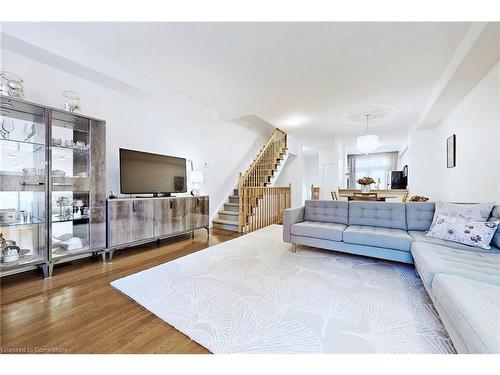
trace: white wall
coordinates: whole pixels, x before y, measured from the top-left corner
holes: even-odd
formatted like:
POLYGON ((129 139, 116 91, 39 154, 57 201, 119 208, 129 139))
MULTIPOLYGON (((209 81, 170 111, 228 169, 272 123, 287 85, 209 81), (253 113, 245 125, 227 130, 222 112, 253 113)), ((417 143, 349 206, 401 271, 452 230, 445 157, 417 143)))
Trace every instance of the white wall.
POLYGON ((440 188, 441 180, 438 171, 437 158, 438 150, 436 139, 435 130, 421 130, 415 132, 409 139, 407 154, 409 170, 408 175, 408 182, 410 195, 421 195, 426 196, 434 200, 439 198, 440 194, 440 188))
MULTIPOLYGON (((201 191, 210 195, 210 212, 212 218, 237 182, 238 172, 245 170, 260 148, 267 140, 272 129, 267 130, 243 125, 233 122, 213 121, 213 116, 205 122, 182 115, 182 110, 174 112, 169 108, 173 105, 163 98, 154 98, 139 94, 124 93, 95 83, 44 64, 16 53, 3 49, 1 55, 1 70, 16 72, 24 79, 27 100, 59 108, 63 101, 61 91, 69 89, 78 92, 81 96, 82 113, 106 120, 107 172, 107 190, 119 191, 119 174, 118 151, 120 147, 184 157, 193 160, 194 168, 203 170, 206 182, 201 185, 201 191), (208 167, 202 168, 206 162, 208 167)), ((200 108, 200 113, 206 112, 207 108, 200 108)))
POLYGON ((305 171, 304 157, 302 153, 302 142, 298 139, 289 135, 287 138, 288 158, 276 181, 275 186, 291 186, 291 206, 294 207, 302 206, 306 198, 306 192, 304 183, 305 181, 304 175, 305 171))
POLYGON ((405 144, 398 152, 398 164, 397 168, 398 170, 402 170, 405 165, 408 165, 409 159, 408 145, 405 144))
POLYGON ((432 198, 447 201, 476 202, 493 201, 500 202, 500 66, 498 63, 451 112, 444 119, 435 129, 417 131, 410 137, 409 170, 410 193, 426 195, 432 198), (456 137, 456 168, 446 168, 446 139, 454 133, 456 137))
POLYGON ((319 150, 318 155, 318 161, 317 166, 319 178, 320 198, 324 200, 331 200, 331 191, 336 191, 339 187, 341 188, 345 186, 345 172, 347 161, 347 157, 344 142, 340 139, 334 139, 330 148, 319 150))
POLYGON ((306 199, 310 199, 311 185, 320 186, 321 182, 319 172, 319 154, 311 155, 304 156, 304 189, 306 193, 306 199))

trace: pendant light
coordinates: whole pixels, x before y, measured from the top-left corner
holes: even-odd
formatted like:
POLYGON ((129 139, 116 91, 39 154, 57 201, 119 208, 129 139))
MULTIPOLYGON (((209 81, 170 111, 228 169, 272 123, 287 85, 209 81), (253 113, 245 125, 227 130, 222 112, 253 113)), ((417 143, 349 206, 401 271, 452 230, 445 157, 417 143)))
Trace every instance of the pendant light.
POLYGON ((368 131, 368 121, 370 114, 365 114, 366 120, 366 135, 361 136, 357 137, 356 142, 357 149, 362 152, 366 154, 367 154, 374 151, 374 150, 378 148, 379 144, 379 137, 376 135, 370 135, 368 131))

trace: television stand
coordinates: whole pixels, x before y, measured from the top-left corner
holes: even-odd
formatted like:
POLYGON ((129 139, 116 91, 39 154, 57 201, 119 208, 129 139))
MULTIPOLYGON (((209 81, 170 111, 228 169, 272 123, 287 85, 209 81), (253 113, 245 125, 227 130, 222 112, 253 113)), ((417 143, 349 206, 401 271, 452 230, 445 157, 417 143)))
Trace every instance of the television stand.
POLYGON ((196 229, 207 229, 207 241, 209 234, 209 196, 178 196, 177 197, 119 198, 107 200, 107 256, 110 261, 116 249, 121 249, 189 233, 193 236, 196 229))

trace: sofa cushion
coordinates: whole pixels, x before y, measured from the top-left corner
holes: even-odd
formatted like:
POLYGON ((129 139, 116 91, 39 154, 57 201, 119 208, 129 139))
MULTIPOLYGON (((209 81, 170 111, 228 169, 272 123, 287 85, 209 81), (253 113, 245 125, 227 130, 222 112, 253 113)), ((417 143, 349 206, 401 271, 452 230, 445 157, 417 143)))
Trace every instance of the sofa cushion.
POLYGON ((500 253, 494 251, 471 248, 475 250, 468 251, 460 250, 424 242, 416 241, 411 245, 411 253, 414 259, 415 265, 423 281, 427 288, 431 286, 435 275, 440 274, 448 274, 455 275, 479 281, 500 285, 500 253))
POLYGON ((406 205, 406 214, 407 230, 410 231, 410 230, 425 231, 429 230, 433 220, 435 207, 435 202, 408 202, 406 205))
POLYGON ((312 221, 304 221, 304 222, 293 224, 291 227, 291 234, 297 236, 302 236, 328 240, 335 241, 342 241, 343 237, 343 232, 347 226, 343 224, 331 223, 312 221))
POLYGON ((410 251, 410 247, 413 239, 406 231, 398 229, 386 228, 367 226, 349 225, 343 234, 343 241, 347 243, 370 246, 394 249, 405 251, 410 251))
MULTIPOLYGON (((500 206, 496 205, 493 209, 489 221, 495 221, 500 220, 500 206)), ((499 226, 492 240, 491 245, 500 248, 500 226, 499 226)))
POLYGON ((351 201, 349 204, 349 225, 362 225, 376 227, 400 229, 406 230, 406 211, 404 203, 380 202, 371 202, 351 201))
POLYGON ((413 264, 413 259, 410 252, 381 247, 377 247, 341 242, 309 237, 291 235, 291 243, 300 244, 313 247, 341 252, 366 256, 374 258, 383 259, 406 263, 413 264))
POLYGON ((495 204, 494 202, 478 203, 469 204, 461 203, 441 202, 437 201, 435 205, 435 208, 433 220, 433 225, 437 219, 439 215, 454 217, 459 217, 467 220, 474 221, 487 221, 489 218, 493 208, 495 204))
POLYGON ((305 203, 305 207, 304 220, 310 221, 327 222, 333 223, 348 224, 348 202, 344 201, 333 201, 311 200, 307 200, 305 203))
POLYGON ((478 247, 485 249, 490 249, 490 243, 498 227, 499 222, 481 221, 472 221, 457 217, 453 217, 438 215, 437 219, 431 227, 427 234, 428 237, 438 238, 460 243, 466 245, 478 247))
MULTIPOLYGON (((418 231, 413 231, 409 230, 408 232, 410 236, 412 236, 415 241, 420 242, 424 242, 441 246, 449 247, 455 249, 471 251, 475 251, 480 250, 476 247, 475 247, 459 243, 432 237, 429 237, 425 234, 428 232, 418 231)), ((498 248, 491 246, 490 252, 500 251, 498 248)))
POLYGON ((453 325, 455 330, 460 334, 460 338, 469 353, 500 353, 500 286, 468 279, 453 275, 439 274, 434 277, 432 288, 438 310, 444 310, 447 318, 453 325))

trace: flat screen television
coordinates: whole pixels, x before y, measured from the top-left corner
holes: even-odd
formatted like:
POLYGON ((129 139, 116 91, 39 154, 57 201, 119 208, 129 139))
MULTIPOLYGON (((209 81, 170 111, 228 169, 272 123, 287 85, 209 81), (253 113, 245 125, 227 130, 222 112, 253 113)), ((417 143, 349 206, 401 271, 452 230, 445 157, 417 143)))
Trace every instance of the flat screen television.
POLYGON ((404 171, 392 171, 391 174, 391 189, 407 189, 407 175, 406 177, 404 171))
POLYGON ((120 188, 122 194, 157 194, 184 193, 187 191, 186 176, 186 159, 172 156, 143 152, 119 148, 120 164, 120 188))

